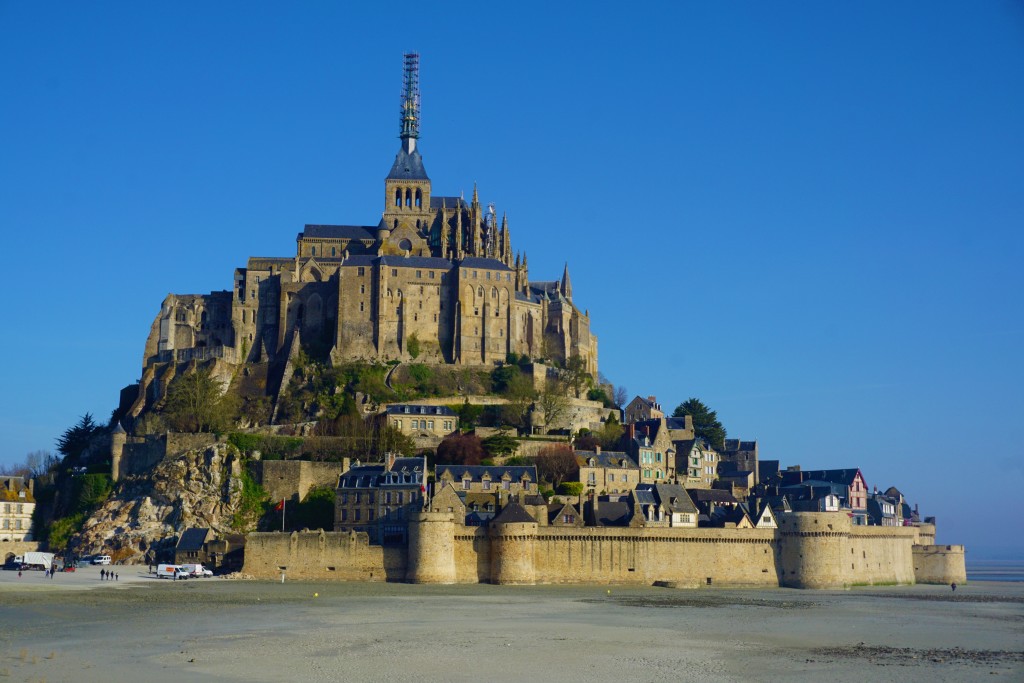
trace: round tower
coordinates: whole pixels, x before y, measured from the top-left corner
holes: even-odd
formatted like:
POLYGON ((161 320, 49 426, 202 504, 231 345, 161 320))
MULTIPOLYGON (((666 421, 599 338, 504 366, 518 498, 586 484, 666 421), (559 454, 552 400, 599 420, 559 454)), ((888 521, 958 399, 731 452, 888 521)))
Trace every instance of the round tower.
POLYGON ((110 451, 111 461, 111 477, 114 482, 118 481, 121 476, 121 461, 125 444, 127 440, 127 433, 118 421, 111 435, 111 447, 110 451))
POLYGON ((787 587, 816 589, 839 588, 847 586, 850 581, 847 558, 843 551, 849 554, 851 522, 847 514, 839 512, 793 512, 779 514, 779 540, 782 571, 782 585, 787 587))
POLYGON ((491 584, 506 584, 532 585, 536 583, 536 576, 534 559, 538 529, 538 524, 518 502, 510 502, 492 522, 490 531, 491 541, 491 584))
POLYGON ((413 583, 451 584, 456 582, 456 574, 454 552, 454 536, 455 530, 453 513, 444 512, 421 512, 410 521, 408 528, 409 533, 406 581, 413 583))

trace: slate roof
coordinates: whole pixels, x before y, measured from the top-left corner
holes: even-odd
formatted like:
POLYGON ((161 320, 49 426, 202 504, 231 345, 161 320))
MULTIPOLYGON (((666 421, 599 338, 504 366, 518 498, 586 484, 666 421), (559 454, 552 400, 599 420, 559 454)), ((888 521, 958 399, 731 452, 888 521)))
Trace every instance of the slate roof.
POLYGON ((638 465, 628 453, 616 451, 603 451, 599 453, 592 451, 574 450, 579 467, 585 466, 589 467, 589 461, 591 458, 595 460, 595 467, 626 469, 639 469, 638 465), (619 464, 621 460, 625 460, 625 464, 619 464))
POLYGON ((499 260, 490 258, 478 257, 465 257, 459 263, 460 266, 466 268, 475 268, 495 270, 506 271, 512 271, 512 269, 499 260))
POLYGON ((531 482, 538 482, 536 466, 491 466, 435 465, 436 477, 439 481, 445 472, 449 472, 454 481, 462 481, 465 473, 469 474, 472 481, 482 483, 484 474, 490 474, 491 481, 500 481, 507 472, 512 481, 521 481, 525 475, 531 482))
POLYGON ((418 149, 412 151, 411 153, 407 152, 403 146, 396 155, 395 161, 386 179, 413 180, 429 180, 422 161, 422 157, 418 149))
POLYGON ((847 468, 845 469, 813 470, 787 470, 780 473, 783 479, 783 483, 787 485, 809 480, 817 480, 835 483, 840 483, 846 486, 850 486, 860 471, 858 468, 847 468))
POLYGON ((388 415, 410 415, 450 416, 455 416, 456 412, 446 405, 423 405, 401 404, 391 404, 386 407, 386 411, 388 415))
POLYGON ((306 224, 303 230, 297 237, 302 238, 350 239, 366 240, 367 239, 376 240, 376 228, 372 226, 334 225, 320 225, 306 224))
POLYGON ((757 443, 756 441, 742 441, 738 439, 726 439, 724 442, 724 451, 731 452, 752 451, 756 449, 757 443))
MULTIPOLYGON (((383 463, 360 465, 352 467, 339 478, 339 488, 376 488, 382 486, 383 478, 386 473, 385 466, 383 463)), ((404 487, 414 483, 422 483, 422 479, 424 464, 423 458, 413 457, 411 458, 396 458, 390 471, 396 473, 419 474, 421 478, 418 482, 409 482, 403 483, 404 487)))
POLYGON ((632 516, 632 509, 628 503, 619 501, 611 502, 599 501, 595 520, 596 526, 627 526, 632 516))
POLYGON ((665 419, 667 428, 671 430, 682 430, 686 428, 685 423, 685 417, 666 417, 665 419))
POLYGON ((537 520, 530 515, 523 506, 516 502, 512 501, 506 505, 496 517, 492 521, 493 524, 523 523, 536 523, 537 520))
POLYGON ((196 552, 201 551, 211 531, 207 528, 201 528, 189 527, 181 535, 178 542, 175 547, 177 552, 196 552))
POLYGON ((695 503, 709 502, 721 504, 733 504, 738 503, 736 499, 730 492, 719 489, 698 489, 693 488, 685 490, 695 503))
POLYGON ((442 209, 442 201, 446 208, 453 209, 458 207, 469 208, 470 204, 466 200, 461 197, 430 196, 430 209, 442 209))
POLYGON ((642 505, 659 505, 659 500, 653 488, 642 488, 638 486, 633 492, 636 502, 642 505))
POLYGON ((671 484, 658 483, 653 485, 659 499, 662 504, 670 511, 676 513, 697 513, 697 508, 690 497, 682 486, 671 484))

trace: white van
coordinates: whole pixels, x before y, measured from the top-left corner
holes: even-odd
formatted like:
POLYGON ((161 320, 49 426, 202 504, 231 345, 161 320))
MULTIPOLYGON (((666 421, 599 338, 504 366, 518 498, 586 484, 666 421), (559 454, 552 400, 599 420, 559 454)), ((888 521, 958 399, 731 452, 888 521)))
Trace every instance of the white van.
POLYGON ((166 578, 174 580, 185 580, 189 578, 189 572, 183 567, 179 565, 169 564, 158 564, 157 573, 158 578, 166 578))
POLYGON ((98 555, 93 557, 92 562, 93 565, 111 565, 111 557, 108 555, 98 555))
POLYGON ((194 563, 187 563, 180 565, 192 578, 206 578, 214 576, 211 570, 205 568, 202 564, 194 563))

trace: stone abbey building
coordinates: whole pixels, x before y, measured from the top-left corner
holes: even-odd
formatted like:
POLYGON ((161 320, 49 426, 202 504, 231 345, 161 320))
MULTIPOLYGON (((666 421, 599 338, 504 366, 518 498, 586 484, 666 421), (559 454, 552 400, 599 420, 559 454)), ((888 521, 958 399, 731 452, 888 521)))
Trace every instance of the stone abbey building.
POLYGON ((514 252, 507 219, 481 204, 475 187, 470 202, 461 197, 435 195, 419 147, 418 55, 405 56, 400 136, 401 146, 384 181, 382 218, 374 225, 306 225, 297 237, 294 257, 249 257, 246 267, 235 270, 233 290, 202 295, 168 295, 151 329, 145 351, 143 393, 154 383, 153 367, 216 358, 232 364, 281 360, 299 345, 329 354, 333 363, 354 360, 403 360, 480 366, 504 360, 509 352, 560 361, 579 355, 591 373, 597 373, 597 339, 591 332, 589 315, 575 306, 568 268, 554 281, 530 281, 527 257, 514 252))

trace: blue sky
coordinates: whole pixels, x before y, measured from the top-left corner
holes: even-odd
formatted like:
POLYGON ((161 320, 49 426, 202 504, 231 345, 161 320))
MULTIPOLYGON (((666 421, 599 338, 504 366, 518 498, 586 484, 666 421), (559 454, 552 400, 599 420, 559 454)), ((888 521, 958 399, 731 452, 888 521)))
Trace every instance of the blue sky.
POLYGON ((760 441, 762 457, 811 468, 860 466, 870 486, 898 486, 940 523, 940 541, 967 543, 974 554, 1024 556, 1024 538, 1001 543, 1004 520, 1018 517, 1017 497, 1024 481, 1024 364, 1020 356, 1024 334, 1024 6, 1021 2, 947 3, 629 3, 389 4, 380 8, 317 1, 296 7, 264 3, 19 3, 0 1, 0 243, 5 259, 4 333, 0 337, 0 463, 46 447, 86 410, 105 419, 116 405, 119 388, 139 378, 144 340, 164 295, 229 289, 233 270, 251 255, 290 255, 303 223, 376 224, 383 206, 383 183, 396 149, 402 52, 422 53, 423 156, 437 193, 479 192, 509 216, 514 248, 528 252, 532 279, 555 278, 568 260, 577 303, 592 313, 603 373, 635 393, 656 395, 667 409, 694 395, 716 409, 731 435, 760 441))

